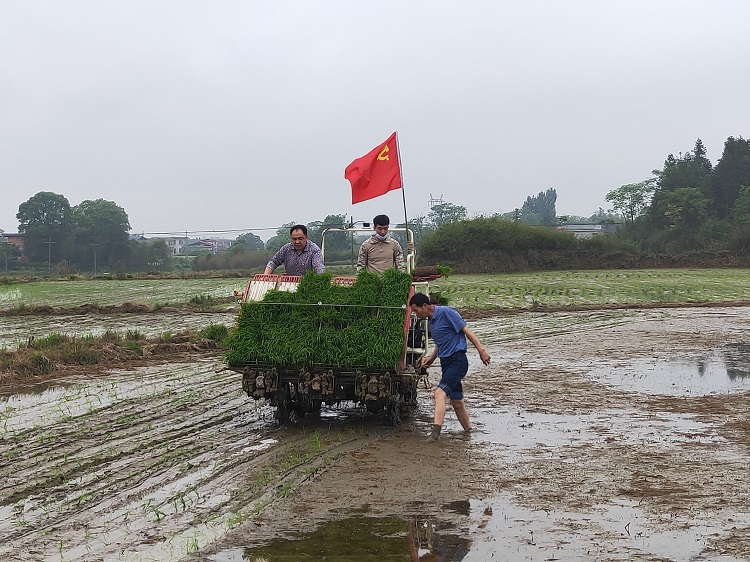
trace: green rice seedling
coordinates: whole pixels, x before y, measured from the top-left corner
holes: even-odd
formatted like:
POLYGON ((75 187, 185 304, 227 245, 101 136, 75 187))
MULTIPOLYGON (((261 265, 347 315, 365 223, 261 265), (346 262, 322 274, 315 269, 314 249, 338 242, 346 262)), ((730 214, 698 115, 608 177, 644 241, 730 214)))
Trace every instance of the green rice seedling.
POLYGON ((200 295, 196 295, 190 298, 189 302, 193 304, 203 305, 212 304, 217 300, 209 295, 205 294, 200 295))
POLYGON ((251 515, 254 516, 260 515, 270 503, 270 500, 259 500, 254 506, 251 512, 251 515))
POLYGON ((286 498, 296 489, 297 485, 296 483, 285 483, 281 485, 277 494, 277 497, 282 498, 286 498))
POLYGON ((37 338, 30 336, 27 340, 25 347, 29 349, 35 349, 39 350, 57 346, 64 342, 70 341, 71 337, 60 333, 51 333, 46 336, 37 338))
POLYGON ((199 541, 197 536, 194 536, 188 541, 187 546, 187 554, 194 553, 192 552, 197 552, 199 549, 199 541))
POLYGON ((127 341, 123 344, 125 348, 130 350, 134 352, 135 354, 139 356, 143 355, 143 348, 141 344, 137 341, 130 340, 132 341, 127 341))
POLYGON ((361 272, 352 286, 331 285, 331 273, 317 274, 309 273, 303 276, 296 293, 269 291, 261 303, 244 303, 237 327, 225 341, 229 349, 224 359, 232 366, 239 366, 250 362, 259 361, 293 367, 304 367, 313 363, 351 367, 361 366, 393 368, 400 359, 404 338, 403 325, 411 280, 409 275, 390 269, 381 277, 366 271, 361 272))
POLYGON ((283 470, 288 470, 297 466, 303 464, 309 460, 309 455, 296 453, 290 455, 282 462, 281 466, 283 470))
POLYGON ((131 329, 126 332, 125 339, 129 341, 140 341, 145 339, 145 335, 137 329, 131 329))
POLYGON ((310 435, 308 441, 309 445, 312 452, 317 452, 321 449, 322 445, 321 437, 320 432, 317 431, 310 435))
POLYGON ((226 524, 228 529, 232 529, 240 525, 245 522, 248 518, 248 516, 241 513, 229 513, 226 517, 226 524))
POLYGON ((229 330, 227 326, 222 324, 210 324, 199 332, 200 337, 212 340, 214 341, 221 342, 226 339, 229 333, 229 330))
POLYGON ((261 488, 267 485, 271 480, 272 475, 270 467, 266 467, 261 470, 255 475, 254 484, 256 487, 261 488))
POLYGON ((100 337, 100 342, 106 342, 118 344, 121 342, 122 338, 121 334, 119 332, 112 330, 106 330, 100 337))

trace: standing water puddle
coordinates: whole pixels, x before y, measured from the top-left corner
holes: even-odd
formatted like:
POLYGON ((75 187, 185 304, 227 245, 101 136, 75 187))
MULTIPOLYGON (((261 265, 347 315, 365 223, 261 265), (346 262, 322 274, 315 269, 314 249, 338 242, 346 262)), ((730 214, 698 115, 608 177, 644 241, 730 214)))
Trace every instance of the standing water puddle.
POLYGON ((614 366, 610 364, 593 370, 589 376, 599 382, 634 392, 675 396, 698 396, 742 392, 750 390, 750 344, 729 344, 699 357, 659 360, 655 359, 639 359, 631 363, 614 366))
POLYGON ((391 560, 445 562, 462 560, 470 550, 471 540, 455 534, 455 530, 427 519, 390 517, 378 517, 357 515, 342 520, 326 522, 313 532, 276 540, 262 547, 227 549, 208 558, 213 562, 267 562, 297 560, 323 561, 358 560, 391 560))
MULTIPOLYGON (((327 522, 311 533, 302 533, 275 540, 261 547, 227 549, 208 557, 211 562, 277 562, 293 560, 327 561, 372 560, 401 560, 413 562, 483 562, 487 560, 550 560, 572 562, 586 558, 616 554, 637 559, 645 553, 655 553, 667 560, 720 560, 724 562, 740 562, 736 557, 711 552, 704 537, 721 531, 705 521, 686 528, 655 531, 635 500, 619 499, 613 504, 596 506, 590 513, 580 513, 533 510, 515 504, 505 497, 488 499, 463 501, 467 509, 456 511, 469 517, 469 523, 461 528, 425 518, 378 517, 358 515, 342 520, 327 522)), ((737 524, 748 524, 750 520, 739 518, 737 524)))
MULTIPOLYGON (((496 498, 489 501, 471 501, 471 512, 479 515, 474 519, 483 519, 475 527, 471 552, 463 558, 464 562, 483 562, 487 560, 549 560, 568 562, 594 558, 600 560, 720 560, 724 562, 741 562, 737 558, 709 550, 706 537, 723 531, 707 522, 701 522, 679 529, 654 530, 647 517, 638 506, 638 501, 622 498, 615 499, 613 504, 594 506, 593 510, 585 513, 533 510, 516 505, 506 498, 496 498)), ((736 522, 740 525, 750 523, 746 514, 736 522)))

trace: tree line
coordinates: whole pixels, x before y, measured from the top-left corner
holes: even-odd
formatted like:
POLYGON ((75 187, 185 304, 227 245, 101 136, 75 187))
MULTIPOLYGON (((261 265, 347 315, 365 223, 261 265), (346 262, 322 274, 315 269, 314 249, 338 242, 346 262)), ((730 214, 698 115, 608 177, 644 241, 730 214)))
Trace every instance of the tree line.
MULTIPOLYGON (((240 235, 227 252, 221 254, 198 256, 193 266, 197 271, 236 269, 255 269, 262 268, 274 253, 289 241, 289 228, 298 223, 291 221, 278 228, 274 236, 264 243, 258 236, 252 233, 240 235)), ((467 209, 463 206, 444 202, 433 206, 427 215, 419 215, 409 220, 408 227, 413 233, 417 249, 424 236, 446 225, 467 219, 467 209)), ((356 262, 360 245, 371 233, 357 235, 338 232, 333 232, 325 236, 325 254, 327 263, 353 266, 356 262)), ((343 214, 331 214, 320 220, 307 223, 308 239, 320 246, 323 246, 323 233, 329 229, 343 229, 351 227, 362 228, 362 223, 353 223, 343 214)), ((392 230, 392 235, 405 248, 407 241, 403 233, 392 230)), ((391 223, 395 228, 403 228, 405 223, 391 223)))
MULTIPOLYGON (((652 177, 636 183, 622 185, 605 195, 612 208, 608 213, 601 209, 590 217, 556 217, 555 206, 557 194, 553 187, 527 198, 521 207, 509 213, 468 219, 466 207, 446 202, 433 205, 428 214, 409 218, 420 263, 442 263, 463 270, 499 271, 532 268, 558 267, 580 262, 569 255, 561 259, 560 250, 596 257, 595 262, 617 254, 612 267, 627 253, 627 263, 643 262, 643 254, 678 254, 682 252, 747 252, 750 248, 750 142, 742 138, 728 137, 721 158, 715 166, 709 160, 700 138, 689 152, 667 156, 662 169, 652 171, 652 177), (548 229, 527 231, 526 226, 582 222, 623 222, 623 227, 616 234, 600 235, 592 242, 575 242, 571 234, 548 229), (509 223, 524 227, 519 230, 508 227, 509 223)), ((131 240, 129 219, 125 210, 114 202, 96 198, 72 207, 63 195, 41 191, 19 206, 17 217, 24 242, 24 258, 33 264, 55 264, 56 272, 101 270, 118 271, 170 270, 176 265, 165 239, 131 240)), ((253 270, 262 268, 273 253, 289 240, 290 223, 283 224, 267 242, 251 232, 239 236, 226 253, 197 256, 188 266, 196 270, 232 269, 253 270)), ((367 234, 358 237, 344 232, 326 236, 326 261, 354 263, 359 245, 367 234)), ((309 238, 320 246, 325 229, 352 227, 344 214, 333 214, 307 224, 309 238)), ((20 252, 7 242, 0 245, 0 263, 19 264, 20 252)), ((407 243, 402 235, 393 233, 403 246, 407 243)))
MULTIPOLYGON (((607 193, 606 198, 624 224, 617 232, 578 240, 572 233, 531 225, 522 219, 531 213, 530 223, 539 224, 550 220, 556 194, 552 188, 528 199, 520 213, 480 217, 449 225, 434 232, 423 240, 420 249, 420 261, 443 263, 462 273, 561 269, 723 266, 750 266, 750 142, 741 138, 728 137, 723 153, 716 167, 709 161, 702 141, 698 138, 692 151, 666 158, 663 168, 652 172, 653 176, 640 182, 624 185, 607 193)), ((608 222, 611 212, 605 220, 594 222, 608 222)))
POLYGON ((152 268, 163 263, 171 257, 171 251, 163 240, 154 240, 143 244, 131 240, 129 234, 130 227, 128 215, 123 208, 113 202, 102 199, 86 200, 75 206, 71 206, 66 196, 42 190, 20 205, 16 216, 19 221, 19 233, 23 238, 23 255, 14 247, 6 243, 3 249, 17 268, 22 258, 30 264, 46 264, 50 267, 55 264, 56 273, 66 273, 80 269, 108 271, 152 268))
MULTIPOLYGON (((194 256, 189 260, 176 260, 164 238, 131 239, 129 218, 125 210, 114 202, 101 199, 84 201, 73 207, 64 195, 42 190, 20 205, 16 216, 19 221, 19 232, 23 239, 23 252, 0 235, 0 257, 0 270, 3 263, 9 264, 11 271, 17 271, 23 263, 26 268, 39 270, 43 265, 58 274, 76 273, 81 271, 110 272, 173 270, 178 264, 196 270, 252 270, 264 267, 271 255, 289 240, 289 228, 297 223, 293 221, 280 226, 274 235, 266 242, 252 232, 238 236, 227 252, 194 256)), ((409 224, 417 241, 427 232, 466 217, 466 207, 443 202, 433 207, 428 215, 415 217, 409 224)), ((326 237, 326 251, 327 261, 346 263, 355 261, 359 245, 367 235, 355 236, 344 233, 333 233, 326 237)), ((309 239, 321 246, 324 230, 331 228, 345 228, 351 226, 344 214, 330 214, 323 219, 307 223, 309 239)), ((397 234, 402 244, 406 244, 406 239, 397 234)))
POLYGON ((661 170, 654 170, 651 177, 640 182, 624 185, 608 193, 605 198, 624 217, 625 226, 618 234, 621 238, 632 241, 640 251, 670 253, 701 250, 746 250, 750 248, 750 141, 740 138, 729 137, 725 142, 722 155, 715 167, 706 156, 706 149, 701 139, 697 139, 693 149, 677 156, 669 153, 661 170))

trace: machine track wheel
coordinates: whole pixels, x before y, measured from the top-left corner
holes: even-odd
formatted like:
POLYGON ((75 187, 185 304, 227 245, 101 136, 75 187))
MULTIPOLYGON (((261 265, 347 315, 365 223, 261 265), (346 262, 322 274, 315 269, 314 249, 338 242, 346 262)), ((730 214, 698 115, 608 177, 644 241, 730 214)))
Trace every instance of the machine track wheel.
POLYGON ((289 384, 287 383, 278 388, 276 402, 277 402, 276 417, 280 424, 283 424, 289 422, 291 410, 291 396, 289 384))

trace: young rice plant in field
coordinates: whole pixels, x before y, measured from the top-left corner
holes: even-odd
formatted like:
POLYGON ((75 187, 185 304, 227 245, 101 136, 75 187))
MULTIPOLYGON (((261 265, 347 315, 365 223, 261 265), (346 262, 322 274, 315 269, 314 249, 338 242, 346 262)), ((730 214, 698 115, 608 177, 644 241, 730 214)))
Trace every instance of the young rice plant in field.
POLYGON ((399 362, 404 342, 403 326, 411 282, 410 275, 394 270, 387 270, 382 277, 363 270, 351 286, 333 284, 331 273, 304 275, 296 292, 269 291, 260 303, 244 303, 237 327, 228 339, 230 350, 225 356, 230 366, 240 366, 257 361, 293 367, 306 367, 314 363, 346 367, 371 367, 391 369, 399 362))

